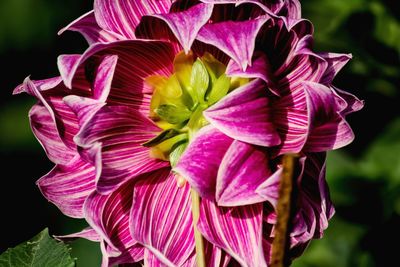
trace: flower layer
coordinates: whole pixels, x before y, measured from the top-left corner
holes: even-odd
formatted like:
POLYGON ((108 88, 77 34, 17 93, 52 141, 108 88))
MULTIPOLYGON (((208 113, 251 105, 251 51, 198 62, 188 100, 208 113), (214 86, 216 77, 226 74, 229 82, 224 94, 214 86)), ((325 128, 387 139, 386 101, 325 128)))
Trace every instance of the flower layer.
POLYGON ((282 171, 281 160, 283 154, 296 152, 300 155, 295 172, 297 197, 290 237, 291 257, 298 256, 313 238, 320 238, 334 212, 325 178, 326 151, 342 147, 353 141, 354 135, 344 116, 361 109, 364 103, 352 95, 332 86, 333 78, 352 56, 341 54, 312 52, 312 23, 301 18, 300 3, 296 0, 262 1, 255 0, 223 1, 166 1, 94 0, 94 10, 82 16, 63 29, 83 33, 90 45, 83 55, 61 55, 58 60, 60 77, 37 81, 26 79, 13 93, 27 92, 39 100, 30 112, 31 128, 55 167, 37 182, 42 193, 66 215, 85 219, 91 227, 65 238, 81 237, 100 242, 103 254, 103 266, 139 262, 147 266, 196 266, 190 190, 196 190, 201 197, 200 216, 197 226, 204 238, 207 266, 226 266, 231 263, 246 266, 268 266, 276 219, 279 179, 282 171))

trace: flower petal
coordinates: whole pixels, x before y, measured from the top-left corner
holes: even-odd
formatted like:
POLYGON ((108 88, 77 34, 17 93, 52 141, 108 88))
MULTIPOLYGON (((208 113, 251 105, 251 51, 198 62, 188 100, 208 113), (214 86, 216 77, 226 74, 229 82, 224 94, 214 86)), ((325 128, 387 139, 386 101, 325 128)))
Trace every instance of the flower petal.
POLYGON ((354 95, 350 93, 334 87, 332 89, 336 99, 336 103, 338 106, 339 111, 340 115, 345 116, 351 113, 361 110, 364 106, 364 101, 359 99, 354 95))
POLYGON ((230 21, 210 24, 206 24, 199 32, 197 39, 198 40, 204 43, 212 45, 216 47, 228 55, 245 71, 249 64, 251 67, 251 62, 255 46, 255 40, 258 33, 261 28, 268 19, 265 18, 259 19, 238 22, 230 21))
POLYGON ((201 196, 211 200, 215 199, 216 182, 218 170, 223 157, 231 144, 233 140, 218 130, 211 126, 206 126, 199 131, 194 139, 190 143, 186 150, 181 157, 174 170, 187 180, 190 184, 201 196))
POLYGON ((203 236, 209 241, 215 245, 221 248, 231 255, 242 266, 266 266, 262 245, 262 203, 252 205, 230 208, 219 207, 213 202, 202 198, 201 203, 201 212, 198 227, 203 236))
POLYGON ((325 72, 324 76, 321 80, 321 83, 328 85, 330 85, 337 74, 352 58, 352 54, 347 54, 327 53, 319 53, 318 55, 325 59, 327 61, 328 65, 327 71, 325 72))
POLYGON ((279 191, 280 179, 282 175, 282 168, 279 168, 271 175, 261 184, 259 186, 256 190, 256 191, 259 195, 263 197, 264 200, 269 202, 274 208, 277 206, 277 202, 279 197, 279 191))
POLYGON ((128 181, 122 185, 110 194, 106 195, 101 194, 95 191, 88 197, 84 205, 85 217, 91 227, 97 231, 102 239, 106 241, 110 248, 117 251, 124 252, 132 248, 136 250, 131 253, 136 255, 134 262, 143 259, 143 248, 131 237, 129 229, 129 222, 130 210, 132 205, 133 189, 134 181, 128 181))
POLYGON ((213 5, 200 3, 184 11, 171 13, 151 15, 152 17, 160 19, 166 22, 166 23, 174 34, 184 49, 186 53, 188 53, 201 27, 203 27, 208 21, 212 13, 213 9, 213 5))
POLYGON ((66 99, 79 118, 83 120, 84 116, 90 118, 81 126, 81 130, 75 137, 75 142, 80 146, 84 148, 89 148, 98 143, 102 143, 101 160, 101 173, 97 183, 97 190, 103 193, 111 191, 120 184, 141 174, 147 172, 167 166, 167 162, 156 159, 150 157, 149 149, 141 145, 155 137, 161 130, 149 120, 137 111, 131 108, 122 106, 109 106, 97 108, 94 100, 70 97, 66 99), (94 105, 94 111, 99 110, 93 115, 90 111, 94 105))
POLYGON ((142 244, 162 262, 168 266, 180 266, 186 262, 194 250, 194 241, 191 206, 190 189, 189 183, 182 187, 177 187, 175 175, 171 173, 169 168, 165 168, 151 173, 135 184, 134 195, 134 203, 132 208, 130 224, 132 236, 142 244))
POLYGON ((317 152, 340 148, 352 142, 354 138, 354 134, 349 125, 337 111, 334 95, 331 89, 321 84, 306 82, 304 86, 307 94, 308 110, 310 114, 311 122, 311 130, 306 144, 303 151, 313 152, 317 152))
POLYGON ((58 34, 60 35, 66 31, 75 31, 81 33, 85 38, 89 44, 100 42, 104 43, 107 42, 111 42, 124 39, 125 38, 119 35, 119 34, 102 29, 97 23, 95 17, 93 10, 85 14, 80 17, 59 31, 58 34))
POLYGON ((160 0, 154 1, 144 0, 140 1, 120 0, 95 0, 94 7, 96 19, 99 25, 104 29, 121 35, 128 39, 135 39, 135 29, 144 15, 148 15, 168 12, 171 5, 171 0, 160 0))
POLYGON ((230 93, 213 106, 205 111, 204 115, 211 124, 224 133, 232 138, 252 144, 263 146, 274 146, 280 144, 280 138, 272 122, 270 102, 265 84, 261 81, 257 79, 237 89, 230 93))
POLYGON ((84 238, 91 241, 95 242, 99 242, 101 241, 101 237, 100 236, 93 228, 89 227, 86 228, 79 232, 67 235, 59 236, 55 236, 56 239, 59 240, 66 242, 68 241, 72 241, 78 238, 84 238))
POLYGON ((94 167, 90 164, 82 161, 82 160, 78 154, 67 165, 57 165, 47 174, 37 181, 37 183, 42 193, 48 200, 56 205, 62 212, 68 216, 76 218, 83 218, 83 205, 85 200, 95 188, 95 172, 94 167))
POLYGON ((272 172, 269 166, 269 160, 268 155, 265 149, 235 140, 228 149, 220 165, 218 172, 216 195, 216 200, 219 206, 241 206, 262 202, 266 199, 255 190, 265 181, 270 179, 272 172))

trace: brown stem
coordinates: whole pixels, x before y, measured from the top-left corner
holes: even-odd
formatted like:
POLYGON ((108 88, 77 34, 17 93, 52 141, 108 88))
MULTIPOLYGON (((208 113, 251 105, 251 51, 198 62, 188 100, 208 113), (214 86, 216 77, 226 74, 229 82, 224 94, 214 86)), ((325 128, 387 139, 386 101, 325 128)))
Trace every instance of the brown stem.
POLYGON ((282 164, 283 166, 283 170, 280 183, 278 204, 277 205, 277 222, 275 226, 275 235, 272 246, 271 267, 281 267, 288 266, 285 260, 285 255, 287 251, 288 228, 289 224, 291 209, 291 198, 293 186, 293 177, 294 167, 296 155, 292 154, 288 154, 283 156, 282 164))
POLYGON ((206 267, 204 249, 204 241, 202 236, 200 232, 197 227, 197 223, 200 215, 200 197, 198 193, 193 189, 191 189, 192 202, 192 206, 193 224, 195 241, 196 253, 196 257, 197 267, 206 267))

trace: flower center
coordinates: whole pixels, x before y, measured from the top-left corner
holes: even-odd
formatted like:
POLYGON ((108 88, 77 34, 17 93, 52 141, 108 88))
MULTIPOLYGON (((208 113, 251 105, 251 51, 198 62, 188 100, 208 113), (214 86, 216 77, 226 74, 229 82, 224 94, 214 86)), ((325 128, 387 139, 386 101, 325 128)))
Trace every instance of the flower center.
POLYGON ((217 102, 234 89, 248 82, 248 79, 242 78, 230 78, 225 75, 226 66, 213 57, 211 54, 207 53, 200 57, 195 59, 192 53, 186 54, 182 52, 174 58, 174 72, 170 77, 166 77, 157 75, 148 77, 145 82, 154 89, 150 105, 150 118, 163 130, 159 135, 145 143, 143 145, 151 148, 151 156, 160 159, 170 162, 174 167, 196 132, 209 123, 203 116, 203 111, 217 102))

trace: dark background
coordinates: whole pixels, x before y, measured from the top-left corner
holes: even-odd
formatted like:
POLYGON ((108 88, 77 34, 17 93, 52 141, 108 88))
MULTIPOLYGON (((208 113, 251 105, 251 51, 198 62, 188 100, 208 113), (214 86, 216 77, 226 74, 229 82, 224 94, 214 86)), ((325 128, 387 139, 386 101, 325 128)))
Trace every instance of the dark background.
MULTIPOLYGON (((400 97, 400 8, 395 8, 396 1, 360 0, 303 0, 303 15, 315 24, 315 50, 336 52, 353 53, 354 58, 337 77, 334 83, 337 87, 350 91, 366 101, 366 106, 362 111, 347 118, 356 133, 356 141, 344 149, 329 153, 327 178, 337 211, 323 239, 314 241, 302 257, 294 262, 294 267, 331 266, 388 266, 397 261, 397 246, 390 246, 400 241, 400 97)), ((66 234, 81 229, 85 224, 80 221, 69 219, 43 198, 34 182, 53 167, 30 131, 27 117, 28 111, 35 101, 27 95, 12 96, 12 91, 28 74, 34 79, 41 79, 58 75, 56 63, 58 54, 82 53, 87 46, 80 34, 68 32, 57 37, 58 30, 92 8, 92 1, 16 0, 1 0, 0 5, 0 59, 2 74, 0 78, 0 141, 1 185, 0 201, 1 205, 0 252, 32 237, 44 228, 49 227, 51 234, 66 234)), ((72 244, 72 254, 78 258, 79 266, 99 266, 100 261, 98 245, 81 239, 72 244)))

